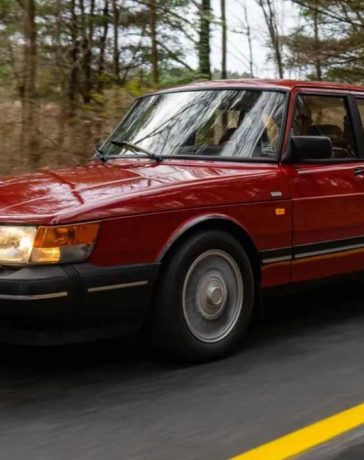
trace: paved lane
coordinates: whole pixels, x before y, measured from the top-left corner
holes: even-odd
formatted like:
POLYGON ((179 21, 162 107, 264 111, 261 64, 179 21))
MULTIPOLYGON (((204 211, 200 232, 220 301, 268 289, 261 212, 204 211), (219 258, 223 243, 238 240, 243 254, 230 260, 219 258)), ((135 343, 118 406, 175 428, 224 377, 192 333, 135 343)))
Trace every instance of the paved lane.
POLYGON ((364 401, 364 284, 362 280, 355 283, 337 284, 309 293, 289 296, 280 301, 271 302, 266 320, 252 329, 244 346, 233 356, 223 361, 200 366, 185 366, 159 359, 149 350, 140 346, 137 337, 99 344, 70 346, 50 349, 37 349, 0 346, 0 458, 9 459, 204 459, 224 459, 364 401))
POLYGON ((361 427, 350 432, 316 448, 311 450, 305 454, 300 456, 299 460, 364 460, 364 428, 361 427))

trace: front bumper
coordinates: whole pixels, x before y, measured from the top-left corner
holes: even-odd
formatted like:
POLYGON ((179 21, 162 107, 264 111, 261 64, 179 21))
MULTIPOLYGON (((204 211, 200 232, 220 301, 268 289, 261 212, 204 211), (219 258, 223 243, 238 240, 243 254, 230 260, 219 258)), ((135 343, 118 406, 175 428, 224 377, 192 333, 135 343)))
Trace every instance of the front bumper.
POLYGON ((150 304, 154 287, 159 271, 159 264, 101 267, 90 264, 76 264, 72 265, 40 266, 27 267, 15 270, 6 268, 0 268, 0 341, 24 343, 49 344, 80 341, 112 335, 118 335, 136 330, 140 327, 150 304))

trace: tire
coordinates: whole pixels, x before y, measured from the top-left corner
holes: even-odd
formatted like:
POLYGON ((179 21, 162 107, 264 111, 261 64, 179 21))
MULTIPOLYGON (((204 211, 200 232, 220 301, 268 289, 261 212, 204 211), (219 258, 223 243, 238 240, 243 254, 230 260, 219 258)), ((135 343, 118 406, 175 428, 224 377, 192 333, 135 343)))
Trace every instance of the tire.
POLYGON ((241 244, 232 236, 224 231, 208 230, 190 237, 171 254, 163 267, 157 291, 156 303, 151 322, 153 342, 161 349, 188 361, 201 362, 217 359, 231 351, 241 340, 249 324, 253 312, 255 287, 253 271, 248 257, 241 244))

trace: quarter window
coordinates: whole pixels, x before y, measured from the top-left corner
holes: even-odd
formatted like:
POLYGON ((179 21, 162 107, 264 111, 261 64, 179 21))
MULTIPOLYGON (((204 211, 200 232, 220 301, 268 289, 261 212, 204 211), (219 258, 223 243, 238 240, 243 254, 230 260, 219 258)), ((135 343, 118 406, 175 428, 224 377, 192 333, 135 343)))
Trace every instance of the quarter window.
MULTIPOLYGON (((333 158, 351 158, 356 157, 356 153, 353 134, 353 129, 345 98, 336 96, 299 95, 297 99, 293 124, 293 134, 296 136, 324 136, 330 138, 333 146, 333 158)), ((363 106, 363 116, 364 114, 364 104, 363 106)))

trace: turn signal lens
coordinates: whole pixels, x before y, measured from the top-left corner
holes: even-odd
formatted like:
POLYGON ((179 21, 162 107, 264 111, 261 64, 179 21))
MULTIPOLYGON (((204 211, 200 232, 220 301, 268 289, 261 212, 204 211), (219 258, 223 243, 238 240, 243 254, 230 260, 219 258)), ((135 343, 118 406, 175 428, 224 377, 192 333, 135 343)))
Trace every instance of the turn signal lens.
POLYGON ((83 224, 62 226, 58 227, 39 227, 34 246, 36 248, 50 248, 75 245, 93 244, 95 242, 98 232, 100 224, 95 222, 83 224))
POLYGON ((44 264, 57 263, 61 261, 61 252, 60 248, 33 248, 33 250, 31 256, 31 263, 44 264))
POLYGON ((39 227, 35 240, 30 262, 36 264, 66 263, 75 262, 82 262, 89 256, 95 243, 100 225, 101 224, 96 222, 82 224, 70 225, 55 227, 39 227))

